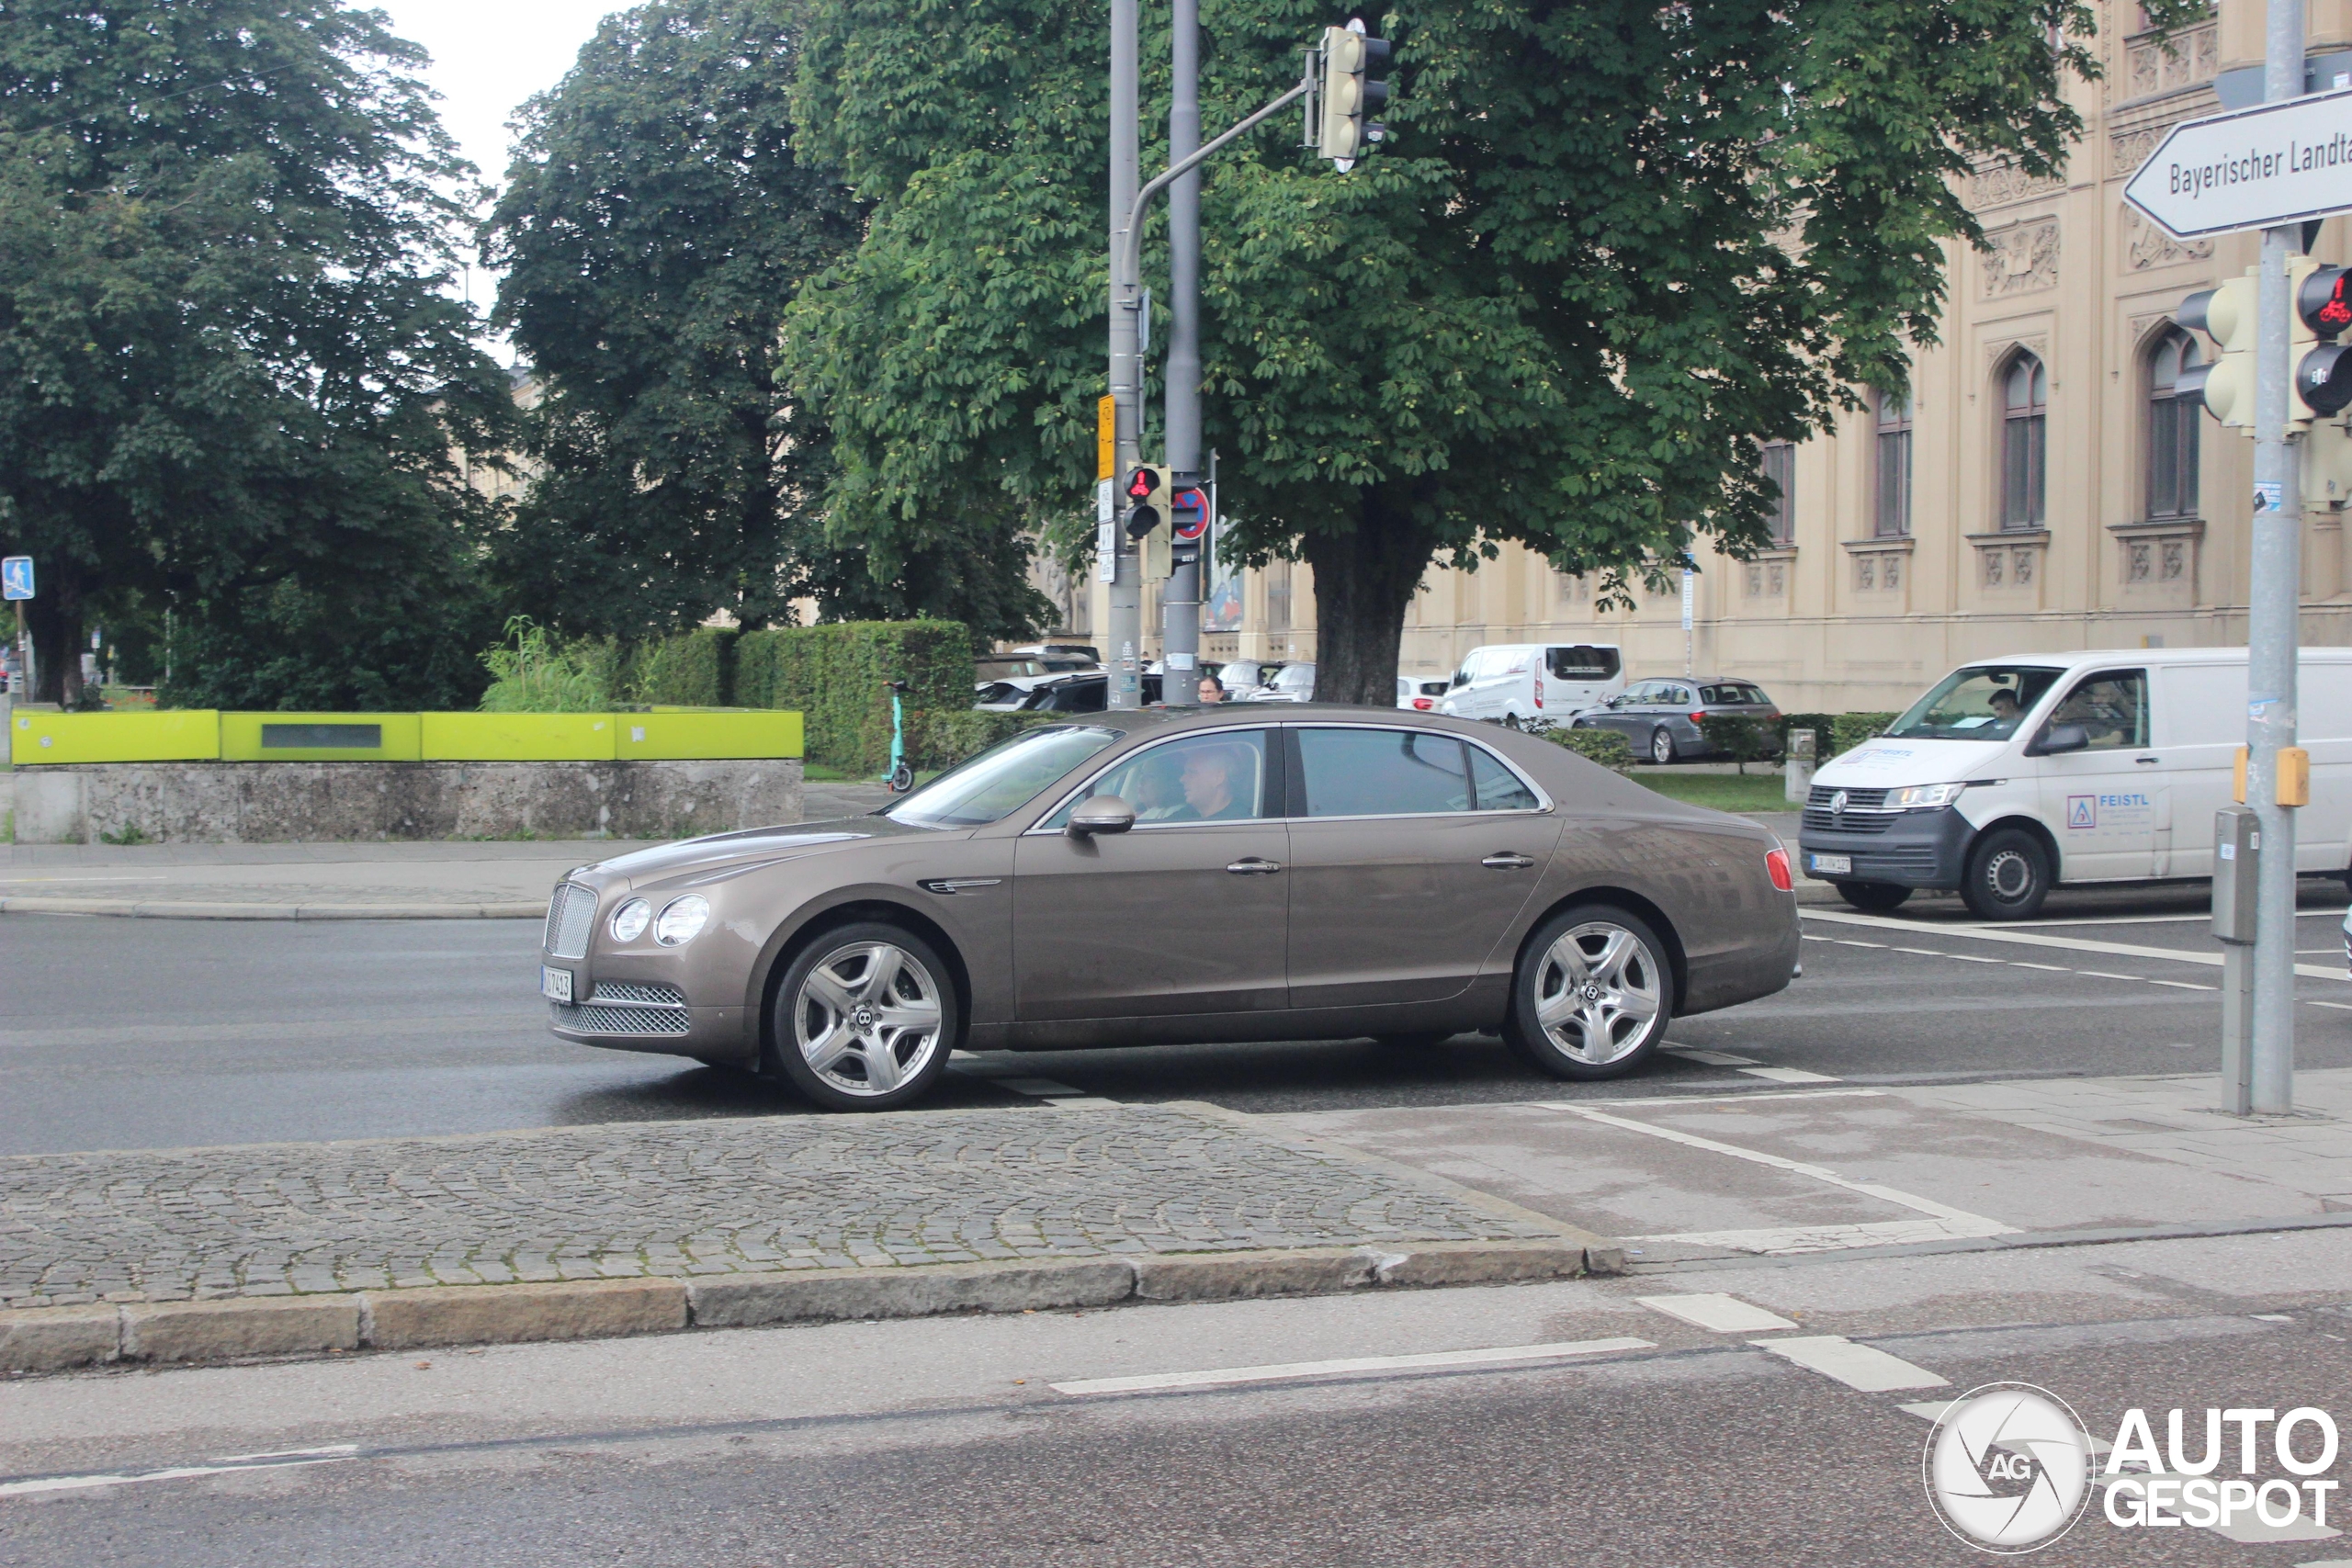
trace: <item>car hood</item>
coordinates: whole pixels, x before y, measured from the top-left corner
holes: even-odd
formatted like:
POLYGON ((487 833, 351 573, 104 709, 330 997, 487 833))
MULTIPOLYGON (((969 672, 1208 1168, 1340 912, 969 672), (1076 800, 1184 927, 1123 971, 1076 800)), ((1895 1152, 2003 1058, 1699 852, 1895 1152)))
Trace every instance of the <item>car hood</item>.
POLYGON ((2008 741, 1917 740, 1881 739, 1872 739, 1819 767, 1813 783, 1820 786, 1884 788, 1958 781, 1973 777, 2010 749, 2008 741))
POLYGON ((634 852, 598 863, 594 870, 628 880, 632 886, 693 874, 735 870, 820 853, 835 852, 862 842, 936 831, 902 824, 882 816, 863 816, 836 820, 763 828, 695 838, 634 852))

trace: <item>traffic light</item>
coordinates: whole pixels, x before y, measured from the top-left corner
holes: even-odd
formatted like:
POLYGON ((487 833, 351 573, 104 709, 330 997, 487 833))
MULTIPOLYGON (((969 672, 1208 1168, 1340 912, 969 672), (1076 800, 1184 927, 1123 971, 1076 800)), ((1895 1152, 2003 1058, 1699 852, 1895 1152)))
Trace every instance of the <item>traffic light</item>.
POLYGON ((2188 296, 2176 314, 2182 325, 2211 337, 2221 351, 2211 363, 2182 372, 2181 391, 2195 396, 2222 424, 2252 432, 2256 397, 2256 283, 2250 268, 2247 276, 2227 280, 2217 288, 2188 296))
POLYGON ((1393 48, 1387 40, 1368 37, 1360 19, 1346 26, 1326 28, 1322 48, 1321 117, 1317 147, 1319 155, 1335 160, 1344 173, 1365 145, 1382 139, 1385 130, 1374 117, 1389 100, 1390 89, 1385 78, 1393 48))
POLYGON ((2302 465, 2300 492, 2306 506, 2342 511, 2352 504, 2352 438, 2338 423, 2324 421, 2315 424, 2301 442, 2302 465))
POLYGON ((2345 268, 2316 263, 2307 256, 2291 258, 2290 277, 2294 290, 2291 421, 2306 430, 2313 419, 2327 420, 2352 405, 2352 350, 2332 341, 2352 324, 2352 276, 2345 268))
POLYGON ((1170 501, 1170 469, 1161 466, 1145 465, 1133 468, 1125 486, 1126 507, 1124 517, 1127 536, 1139 539, 1153 532, 1166 519, 1170 501))

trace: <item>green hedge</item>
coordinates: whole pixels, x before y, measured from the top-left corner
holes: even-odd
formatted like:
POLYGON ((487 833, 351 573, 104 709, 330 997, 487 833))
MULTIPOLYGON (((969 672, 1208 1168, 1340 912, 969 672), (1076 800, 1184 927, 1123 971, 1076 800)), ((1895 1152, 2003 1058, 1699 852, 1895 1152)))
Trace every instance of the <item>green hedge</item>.
POLYGON ((979 736, 964 716, 973 716, 975 672, 970 635, 961 622, 923 621, 846 623, 744 633, 734 640, 734 705, 798 709, 805 715, 807 756, 812 761, 853 773, 878 774, 888 767, 891 736, 890 680, 910 682, 904 701, 910 764, 920 770, 941 767, 961 759, 948 754, 979 736))
POLYGON ((1763 760, 1775 754, 1779 737, 1764 720, 1742 715, 1709 715, 1701 721, 1702 735, 1709 748, 1720 757, 1735 761, 1743 774, 1747 761, 1763 760))
POLYGON ((1590 761, 1621 773, 1629 773, 1636 760, 1631 744, 1623 735, 1612 730, 1555 727, 1544 732, 1544 738, 1590 761))
POLYGON ((916 767, 922 769, 952 767, 1034 725, 1053 721, 1057 716, 1046 714, 967 710, 931 710, 922 715, 920 723, 910 720, 909 747, 917 756, 916 767))
POLYGON ((628 648, 621 686, 634 704, 707 707, 729 705, 730 653, 737 635, 732 629, 703 626, 683 634, 639 642, 628 648))
POLYGON ((1816 734, 1815 748, 1815 760, 1826 761, 1831 753, 1832 739, 1837 715, 1826 713, 1784 713, 1781 721, 1781 737, 1784 750, 1790 732, 1801 729, 1812 730, 1816 734))
POLYGON ((1889 728, 1900 715, 1894 712, 1860 712, 1837 716, 1832 724, 1831 741, 1828 756, 1841 755, 1880 734, 1889 728))

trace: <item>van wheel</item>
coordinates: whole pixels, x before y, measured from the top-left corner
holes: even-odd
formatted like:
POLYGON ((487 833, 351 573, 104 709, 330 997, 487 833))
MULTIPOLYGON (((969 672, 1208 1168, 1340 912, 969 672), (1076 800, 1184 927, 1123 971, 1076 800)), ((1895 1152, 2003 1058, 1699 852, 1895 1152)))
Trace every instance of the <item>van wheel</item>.
POLYGON ((1650 741, 1650 753, 1654 761, 1660 765, 1672 764, 1677 759, 1677 750, 1673 737, 1664 727, 1654 729, 1650 741))
POLYGON ((2020 829, 2007 829, 1984 836, 1971 851, 1961 891, 1968 908, 1982 920, 2028 919, 2041 909, 2053 883, 2048 853, 2037 839, 2020 829))
POLYGON ((1665 944, 1644 920, 1614 906, 1589 905, 1569 908, 1541 925, 1526 945, 1512 978, 1510 1006, 1503 1027, 1504 1043, 1521 1061, 1555 1077, 1579 1080, 1613 1078, 1636 1070, 1652 1060, 1669 1023, 1674 983, 1665 944))
POLYGON ((1844 900, 1857 909, 1879 912, 1891 911, 1905 902, 1913 890, 1908 887, 1883 884, 1842 881, 1834 884, 1836 890, 1844 900))

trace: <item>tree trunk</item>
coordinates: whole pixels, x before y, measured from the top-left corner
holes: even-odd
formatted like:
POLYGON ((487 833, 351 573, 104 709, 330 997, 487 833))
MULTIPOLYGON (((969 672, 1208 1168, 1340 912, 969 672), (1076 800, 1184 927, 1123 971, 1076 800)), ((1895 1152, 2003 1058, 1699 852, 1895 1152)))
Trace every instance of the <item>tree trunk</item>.
POLYGON ((45 573, 39 596, 23 604, 33 649, 35 683, 30 701, 71 706, 78 705, 82 695, 80 655, 83 639, 80 584, 63 570, 45 573))
POLYGON ((1390 510, 1385 489, 1364 490, 1356 527, 1343 535, 1307 534, 1302 550, 1314 573, 1317 646, 1315 701, 1393 707, 1403 617, 1421 582, 1432 544, 1401 510, 1390 510))

